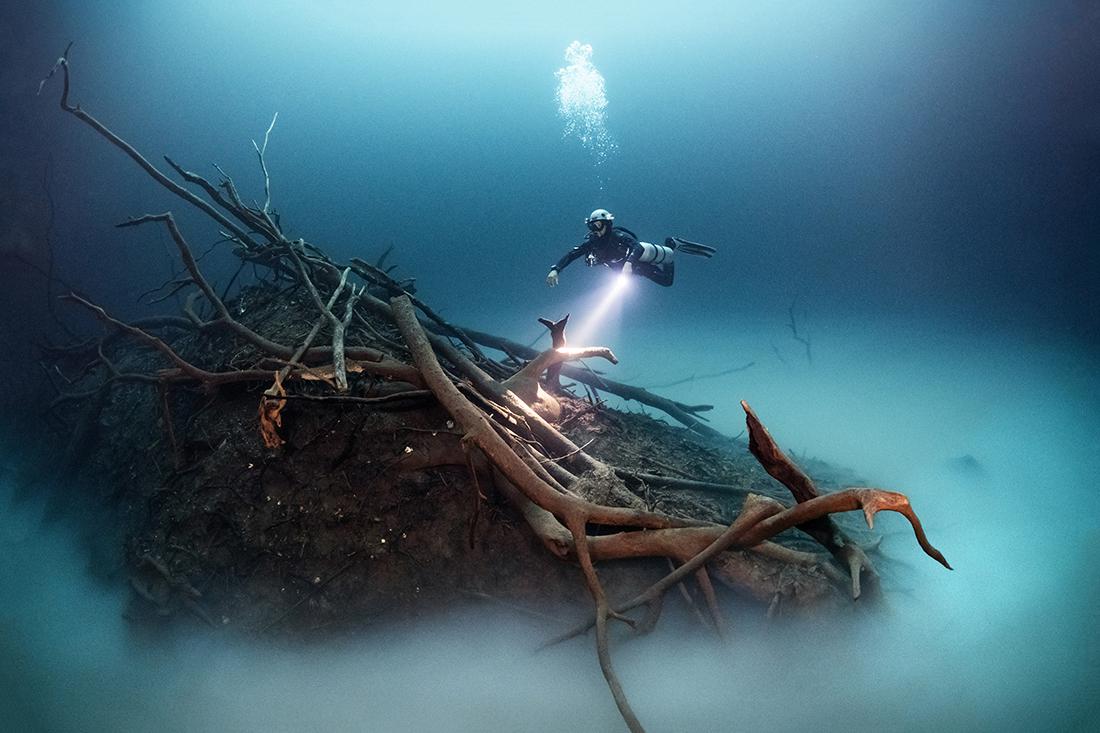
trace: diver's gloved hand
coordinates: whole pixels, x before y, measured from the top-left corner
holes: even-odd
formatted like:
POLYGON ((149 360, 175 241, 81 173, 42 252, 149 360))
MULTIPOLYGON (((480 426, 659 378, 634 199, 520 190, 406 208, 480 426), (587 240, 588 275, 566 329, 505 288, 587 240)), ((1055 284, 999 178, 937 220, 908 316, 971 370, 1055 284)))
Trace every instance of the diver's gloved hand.
POLYGON ((632 274, 632 263, 628 260, 624 262, 622 270, 622 274, 628 276, 632 274))
POLYGON ((552 268, 549 273, 546 279, 547 285, 552 288, 556 286, 558 282, 559 274, 557 268, 552 268))

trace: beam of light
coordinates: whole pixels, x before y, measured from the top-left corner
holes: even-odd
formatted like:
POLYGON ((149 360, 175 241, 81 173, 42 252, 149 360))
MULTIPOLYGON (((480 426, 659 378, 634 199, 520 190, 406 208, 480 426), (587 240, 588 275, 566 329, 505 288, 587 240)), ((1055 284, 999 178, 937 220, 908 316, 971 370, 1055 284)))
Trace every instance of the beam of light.
POLYGON ((631 275, 620 273, 612 281, 594 307, 586 312, 578 327, 569 336, 569 342, 576 345, 585 346, 605 345, 593 343, 593 339, 601 332, 601 326, 605 332, 609 321, 616 320, 609 317, 621 315, 621 307, 630 288, 631 275))

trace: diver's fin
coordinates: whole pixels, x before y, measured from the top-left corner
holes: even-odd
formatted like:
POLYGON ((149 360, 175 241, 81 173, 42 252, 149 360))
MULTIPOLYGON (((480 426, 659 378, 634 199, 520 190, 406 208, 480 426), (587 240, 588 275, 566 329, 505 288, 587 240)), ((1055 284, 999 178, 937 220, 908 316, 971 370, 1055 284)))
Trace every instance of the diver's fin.
POLYGON ((706 245, 687 241, 677 237, 670 237, 669 239, 674 245, 674 249, 680 253, 710 258, 716 253, 716 249, 706 245))

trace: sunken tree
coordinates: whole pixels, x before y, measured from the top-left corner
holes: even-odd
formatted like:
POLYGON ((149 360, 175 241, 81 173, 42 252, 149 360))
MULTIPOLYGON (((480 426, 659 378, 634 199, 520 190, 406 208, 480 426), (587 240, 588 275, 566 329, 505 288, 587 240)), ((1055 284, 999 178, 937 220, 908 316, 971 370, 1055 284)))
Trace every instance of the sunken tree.
MULTIPOLYGON (((269 202, 246 204, 228 174, 213 182, 165 158, 175 180, 69 99, 70 65, 63 55, 46 79, 61 71, 61 108, 127 154, 156 182, 215 222, 241 266, 221 293, 207 280, 172 212, 141 216, 118 225, 125 228, 165 227, 178 250, 184 273, 166 287, 183 298, 181 312, 132 322, 119 321, 87 296, 69 292, 62 297, 93 314, 106 327, 98 337, 45 350, 58 391, 50 411, 67 438, 66 467, 96 479, 126 525, 124 553, 134 592, 134 616, 173 614, 248 633, 304 634, 358 629, 375 619, 411 614, 471 596, 513 602, 589 603, 591 618, 556 641, 594 630, 600 666, 628 728, 642 730, 612 667, 608 626, 615 621, 644 632, 656 623, 665 594, 674 588, 698 606, 702 627, 727 636, 721 599, 733 594, 758 605, 762 613, 823 613, 881 596, 879 577, 868 555, 875 539, 868 530, 833 515, 862 509, 869 529, 876 511, 891 510, 906 516, 923 551, 946 567, 904 495, 876 489, 829 486, 826 492, 782 452, 745 401, 748 446, 721 436, 699 421, 707 407, 678 404, 574 364, 583 359, 617 360, 607 348, 565 348, 565 321, 551 323, 553 347, 541 353, 499 337, 448 324, 379 260, 336 262, 305 239, 288 239, 269 202), (599 390, 662 410, 683 427, 602 406, 599 390)), ((264 178, 266 142, 256 148, 264 178)))

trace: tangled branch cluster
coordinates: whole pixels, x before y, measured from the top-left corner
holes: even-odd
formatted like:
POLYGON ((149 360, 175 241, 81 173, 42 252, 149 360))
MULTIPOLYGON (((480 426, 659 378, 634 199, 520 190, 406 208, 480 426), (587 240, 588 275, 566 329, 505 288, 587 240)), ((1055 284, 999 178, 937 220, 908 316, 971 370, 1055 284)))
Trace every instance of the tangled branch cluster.
MULTIPOLYGON (((183 326, 196 332, 220 331, 247 343, 259 356, 250 367, 212 370, 190 363, 148 327, 121 322, 87 299, 72 293, 68 296, 110 326, 157 351, 171 365, 155 374, 124 374, 98 351, 114 378, 149 381, 163 390, 175 384, 197 383, 209 391, 234 382, 270 384, 257 407, 257 429, 270 451, 281 449, 281 413, 297 382, 327 383, 327 400, 385 401, 435 398, 459 427, 464 461, 489 466, 493 487, 514 503, 549 553, 578 565, 595 607, 591 622, 560 637, 569 638, 594 627, 599 662, 622 716, 632 731, 643 730, 616 675, 609 645, 608 622, 638 623, 627 612, 646 605, 651 626, 667 589, 693 578, 705 597, 714 627, 724 635, 727 628, 710 577, 731 550, 750 549, 798 565, 812 565, 847 584, 854 599, 877 585, 877 574, 866 552, 832 521, 835 513, 862 510, 869 526, 879 510, 899 512, 911 522, 918 543, 929 556, 950 567, 928 540, 905 495, 862 487, 822 495, 809 477, 786 457, 744 401, 751 451, 766 471, 792 492, 794 505, 750 493, 733 523, 725 526, 638 507, 608 506, 585 497, 577 488, 583 475, 614 476, 615 471, 566 437, 555 425, 561 414, 558 373, 660 408, 698 432, 707 432, 695 415, 709 407, 681 405, 564 365, 566 361, 594 357, 616 361, 607 349, 569 350, 559 345, 539 355, 521 346, 451 326, 379 266, 356 259, 339 265, 304 240, 287 240, 267 201, 261 206, 245 205, 228 175, 216 185, 165 158, 184 182, 202 189, 207 199, 167 177, 136 150, 79 107, 69 104, 69 63, 64 56, 57 62, 65 82, 60 105, 124 152, 161 185, 217 222, 243 265, 249 263, 305 289, 318 312, 312 330, 296 344, 283 343, 262 335, 237 320, 204 276, 172 213, 142 216, 119 226, 164 225, 177 247, 189 278, 180 286, 193 288, 184 308, 183 326), (596 571, 596 563, 631 557, 667 557, 677 565, 674 570, 624 603, 611 600, 596 571), (813 537, 833 558, 792 551, 769 540, 793 526, 813 537), (379 347, 345 343, 353 323, 366 329, 379 320, 392 326, 404 343, 378 332, 379 347), (348 372, 364 373, 387 385, 385 394, 368 398, 349 394, 348 372), (508 354, 505 361, 490 359, 479 347, 479 340, 508 354), (199 316, 202 300, 212 316, 199 316), (313 343, 323 331, 330 343, 313 343)), ((564 324, 546 322, 559 342, 564 324)))

